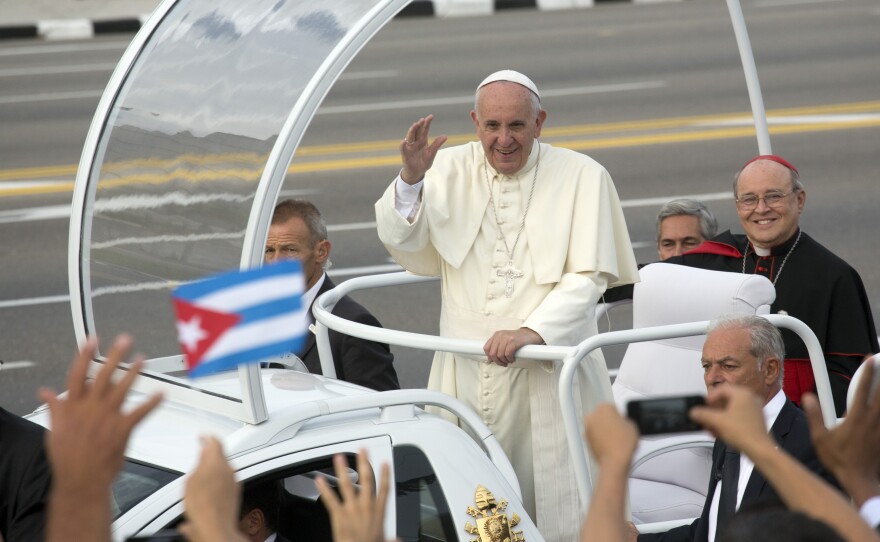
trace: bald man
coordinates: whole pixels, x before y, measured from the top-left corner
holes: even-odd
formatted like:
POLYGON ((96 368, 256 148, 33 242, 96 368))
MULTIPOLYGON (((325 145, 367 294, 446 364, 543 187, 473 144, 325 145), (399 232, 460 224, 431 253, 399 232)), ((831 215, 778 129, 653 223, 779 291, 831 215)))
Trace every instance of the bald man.
MULTIPOLYGON (((790 162, 776 155, 761 155, 747 162, 735 176, 733 185, 737 212, 745 234, 736 235, 727 230, 689 253, 666 261, 702 268, 763 275, 773 281, 777 294, 770 312, 793 316, 805 322, 816 335, 823 350, 838 417, 844 413, 847 392, 852 376, 866 355, 880 350, 869 302, 860 276, 850 265, 801 230, 799 219, 805 207, 806 192, 798 171, 790 162)), ((783 330, 786 352, 784 389, 787 396, 798 405, 802 394, 815 389, 815 381, 805 344, 791 331, 783 330)))

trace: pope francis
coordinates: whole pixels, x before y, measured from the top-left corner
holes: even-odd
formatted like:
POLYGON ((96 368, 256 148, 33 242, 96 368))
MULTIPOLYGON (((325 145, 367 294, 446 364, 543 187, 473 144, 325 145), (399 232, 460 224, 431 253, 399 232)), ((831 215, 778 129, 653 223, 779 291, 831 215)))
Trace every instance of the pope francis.
MULTIPOLYGON (((403 169, 376 204, 378 235, 398 263, 412 273, 442 277, 441 336, 485 341, 483 359, 437 352, 427 387, 455 396, 479 413, 501 444, 518 474, 525 507, 548 540, 575 540, 581 523, 580 508, 556 395, 561 363, 516 358, 516 350, 529 344, 574 345, 596 333, 595 306, 607 287, 637 282, 637 270, 621 206, 610 176, 600 164, 583 154, 538 142, 545 117, 536 85, 523 74, 508 69, 488 76, 477 88, 472 118, 480 141, 440 150, 447 138, 441 135, 429 143, 430 115, 411 125, 400 145, 403 169)), ((609 379, 602 354, 596 351, 582 363, 575 384, 583 413, 612 398, 609 379)))

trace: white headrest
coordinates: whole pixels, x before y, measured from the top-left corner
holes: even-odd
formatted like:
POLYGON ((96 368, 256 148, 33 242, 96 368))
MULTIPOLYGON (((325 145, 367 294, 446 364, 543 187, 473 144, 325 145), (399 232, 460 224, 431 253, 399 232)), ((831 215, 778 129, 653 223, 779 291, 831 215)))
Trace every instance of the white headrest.
MULTIPOLYGON (((698 269, 676 264, 654 263, 639 270, 640 282, 635 285, 633 299, 633 328, 667 325, 711 320, 723 314, 767 314, 771 303, 775 300, 775 289, 769 280, 762 276, 698 269)), ((619 373, 612 387, 616 401, 622 409, 629 399, 653 395, 676 394, 705 394, 702 370, 699 363, 705 335, 629 344, 621 364, 619 373)))
MULTIPOLYGON (((710 320, 724 314, 768 314, 772 303, 775 299, 775 290, 771 282, 763 276, 701 269, 660 262, 643 267, 640 271, 640 282, 635 285, 633 300, 633 327, 638 328, 710 320)), ((670 340, 678 346, 701 349, 704 341, 702 336, 670 340)))

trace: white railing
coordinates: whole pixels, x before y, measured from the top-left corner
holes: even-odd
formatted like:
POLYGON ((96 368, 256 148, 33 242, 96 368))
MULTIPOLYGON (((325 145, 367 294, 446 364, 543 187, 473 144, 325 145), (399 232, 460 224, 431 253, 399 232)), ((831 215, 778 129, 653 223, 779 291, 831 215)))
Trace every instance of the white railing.
MULTIPOLYGON (((336 374, 329 342, 328 330, 332 329, 341 333, 391 345, 476 356, 484 355, 482 341, 455 339, 376 327, 350 321, 332 314, 333 307, 341 297, 355 291, 373 288, 423 283, 438 280, 438 277, 418 276, 405 272, 354 278, 341 283, 315 300, 313 311, 316 321, 316 338, 323 375, 335 378, 336 374)), ((586 451, 581 432, 582 421, 577 418, 574 399, 573 380, 577 365, 593 350, 606 346, 706 334, 709 321, 599 333, 575 346, 526 346, 518 351, 519 356, 530 359, 560 361, 564 363, 559 384, 560 405, 582 505, 587 508, 592 487, 586 451)), ((829 427, 836 423, 830 384, 821 347, 814 333, 801 320, 785 315, 765 315, 766 319, 775 325, 795 332, 807 345, 825 423, 829 427)))

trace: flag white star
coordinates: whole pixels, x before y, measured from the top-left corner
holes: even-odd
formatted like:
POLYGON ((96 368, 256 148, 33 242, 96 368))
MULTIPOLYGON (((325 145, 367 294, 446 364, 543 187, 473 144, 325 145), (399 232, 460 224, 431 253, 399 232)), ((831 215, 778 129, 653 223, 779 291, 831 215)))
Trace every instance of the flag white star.
POLYGON ((176 324, 179 342, 183 345, 185 349, 191 351, 195 350, 199 342, 209 335, 201 326, 201 319, 199 315, 195 315, 188 321, 178 321, 176 324))

